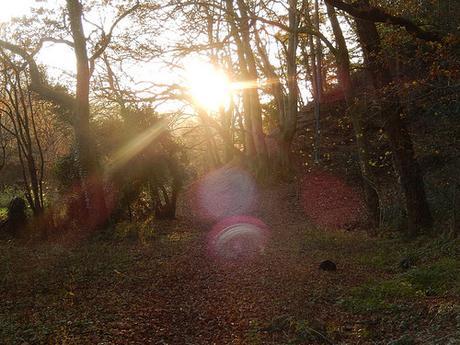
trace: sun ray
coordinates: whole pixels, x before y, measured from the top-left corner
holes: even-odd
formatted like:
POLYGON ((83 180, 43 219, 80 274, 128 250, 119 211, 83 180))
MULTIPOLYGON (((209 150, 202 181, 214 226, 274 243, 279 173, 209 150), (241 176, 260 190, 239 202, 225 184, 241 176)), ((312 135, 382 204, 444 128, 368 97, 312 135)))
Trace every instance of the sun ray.
POLYGON ((167 125, 167 120, 161 120, 151 127, 146 130, 128 143, 115 153, 112 158, 106 169, 106 174, 110 175, 127 164, 130 160, 138 154, 149 145, 162 134, 164 130, 167 125))

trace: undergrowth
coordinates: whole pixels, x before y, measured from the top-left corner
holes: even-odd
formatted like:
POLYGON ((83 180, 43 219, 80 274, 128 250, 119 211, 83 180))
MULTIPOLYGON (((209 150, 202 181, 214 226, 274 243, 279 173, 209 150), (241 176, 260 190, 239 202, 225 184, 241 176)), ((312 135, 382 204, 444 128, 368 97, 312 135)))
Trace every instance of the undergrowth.
POLYGON ((358 258, 362 265, 369 265, 376 269, 391 273, 389 277, 378 279, 374 278, 367 283, 356 287, 350 290, 348 295, 343 297, 340 302, 344 307, 353 312, 372 312, 384 310, 393 310, 404 309, 406 302, 435 296, 442 297, 450 296, 454 297, 460 295, 460 269, 459 240, 429 239, 424 238, 410 244, 394 240, 378 242, 379 246, 373 251, 369 251, 358 258), (403 258, 411 261, 411 267, 404 271, 398 264, 403 258))

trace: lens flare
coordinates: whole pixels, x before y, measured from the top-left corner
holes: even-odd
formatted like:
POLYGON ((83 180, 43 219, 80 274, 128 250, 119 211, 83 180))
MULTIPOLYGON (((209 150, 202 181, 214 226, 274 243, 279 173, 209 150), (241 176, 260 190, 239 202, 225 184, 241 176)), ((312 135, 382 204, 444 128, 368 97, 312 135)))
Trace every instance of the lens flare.
POLYGON ((131 159, 137 155, 143 150, 154 142, 164 131, 167 126, 167 121, 163 119, 133 139, 126 145, 116 152, 113 156, 110 163, 106 168, 106 174, 109 175, 113 173, 119 169, 125 166, 131 159))
POLYGON ((252 211, 257 198, 256 187, 254 180, 250 174, 245 171, 235 167, 224 167, 207 174, 199 183, 194 196, 197 215, 203 220, 212 221, 217 221, 231 216, 247 214, 252 211))
POLYGON ((267 245, 269 234, 267 226, 261 221, 255 218, 247 216, 234 216, 226 219, 216 224, 212 229, 208 237, 208 248, 211 256, 228 261, 250 259, 261 253, 267 245))

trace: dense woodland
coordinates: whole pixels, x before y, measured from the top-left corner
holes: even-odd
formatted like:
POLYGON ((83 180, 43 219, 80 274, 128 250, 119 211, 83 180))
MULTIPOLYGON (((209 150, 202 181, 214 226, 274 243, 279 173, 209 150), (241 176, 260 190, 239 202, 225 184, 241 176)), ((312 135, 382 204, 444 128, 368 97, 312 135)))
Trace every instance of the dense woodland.
POLYGON ((34 1, 25 14, 0 23, 0 236, 0 343, 23 344, 129 344, 458 344, 460 324, 460 143, 460 2, 455 0, 218 0, 203 1, 107 0, 34 1))

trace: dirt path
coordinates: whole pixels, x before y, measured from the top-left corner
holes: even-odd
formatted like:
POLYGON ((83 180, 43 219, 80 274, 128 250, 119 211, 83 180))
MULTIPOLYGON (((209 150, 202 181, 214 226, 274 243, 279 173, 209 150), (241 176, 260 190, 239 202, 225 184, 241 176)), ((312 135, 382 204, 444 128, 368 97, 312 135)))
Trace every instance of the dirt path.
MULTIPOLYGON (((150 278, 155 282, 147 287, 139 306, 130 309, 129 333, 136 339, 143 334, 147 343, 158 344, 251 344, 324 343, 333 342, 325 334, 334 330, 325 328, 346 319, 345 326, 352 321, 350 315, 338 310, 336 300, 348 282, 355 284, 368 273, 355 268, 351 272, 344 267, 346 263, 341 262, 338 272, 325 272, 318 269, 319 261, 330 258, 327 254, 337 257, 339 253, 328 253, 306 244, 308 226, 298 201, 294 185, 274 190, 265 190, 255 214, 269 226, 271 233, 269 244, 263 254, 249 261, 233 262, 217 262, 209 257, 206 248, 206 231, 189 243, 183 252, 164 260, 159 271, 157 266, 152 269, 150 278)), ((187 232, 188 221, 186 218, 177 228, 178 233, 187 232)), ((140 271, 144 275, 150 272, 143 267, 140 271)), ((125 343, 125 339, 113 339, 121 344, 125 343)), ((343 325, 336 324, 337 333, 343 325)))
MULTIPOLYGON (((219 262, 210 257, 207 248, 207 236, 210 226, 197 225, 187 206, 178 221, 163 225, 159 235, 145 245, 99 241, 77 245, 72 248, 47 245, 32 248, 2 244, 0 262, 2 282, 0 286, 0 344, 185 344, 189 345, 222 344, 388 344, 406 334, 418 336, 419 341, 398 344, 446 344, 445 340, 456 338, 456 323, 451 301, 441 298, 404 296, 401 310, 384 309, 380 312, 352 312, 341 304, 354 288, 374 279, 381 280, 395 276, 399 253, 395 249, 388 255, 377 252, 381 244, 359 232, 350 233, 316 230, 307 222, 294 184, 261 191, 259 206, 253 215, 267 224, 271 234, 265 251, 251 260, 219 262), (318 269, 319 262, 329 258, 338 264, 337 272, 325 272, 318 269), (439 329, 450 338, 438 337, 439 329)), ((406 285, 395 285, 397 290, 406 285)), ((365 298, 358 303, 369 303, 365 298)))

